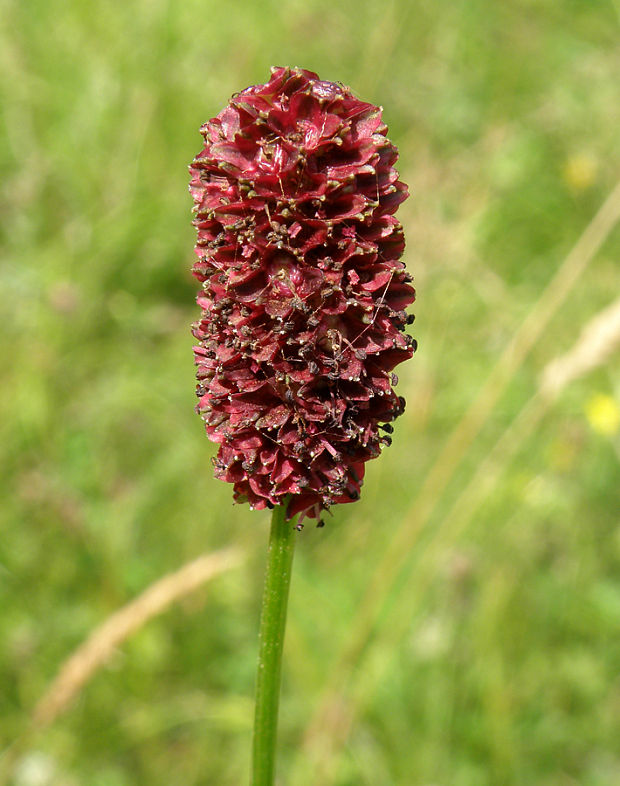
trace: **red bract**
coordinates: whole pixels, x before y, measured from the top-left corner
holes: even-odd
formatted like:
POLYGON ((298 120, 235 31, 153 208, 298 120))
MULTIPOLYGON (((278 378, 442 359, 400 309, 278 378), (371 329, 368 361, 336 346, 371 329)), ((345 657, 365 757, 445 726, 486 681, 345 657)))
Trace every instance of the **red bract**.
POLYGON ((408 194, 394 167, 398 152, 387 138, 379 107, 360 101, 345 86, 320 80, 316 74, 296 68, 273 68, 268 84, 249 87, 233 97, 227 107, 200 129, 206 144, 189 169, 198 239, 193 273, 203 285, 197 299, 203 313, 194 328, 199 400, 197 410, 205 421, 208 437, 221 445, 214 464, 216 477, 234 484, 234 498, 258 509, 279 504, 290 494, 287 513, 317 517, 333 504, 358 500, 366 461, 379 455, 382 444, 390 444, 391 421, 403 412, 405 400, 395 394, 393 368, 413 355, 416 342, 402 331, 412 320, 404 310, 416 297, 400 258, 405 248, 402 227, 393 214, 408 194))

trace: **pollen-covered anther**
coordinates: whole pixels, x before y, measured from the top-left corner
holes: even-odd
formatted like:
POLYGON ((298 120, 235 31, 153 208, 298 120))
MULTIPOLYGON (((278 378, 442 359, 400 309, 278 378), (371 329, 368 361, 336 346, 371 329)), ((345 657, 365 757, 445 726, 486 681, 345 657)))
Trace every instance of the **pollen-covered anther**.
POLYGON ((392 421, 404 411, 404 400, 392 390, 398 380, 393 369, 416 351, 416 341, 402 332, 414 319, 405 312, 416 296, 401 259, 404 248, 403 228, 393 214, 408 194, 395 169, 397 151, 387 138, 379 107, 360 101, 344 86, 320 80, 316 74, 296 68, 273 68, 268 83, 247 88, 233 97, 226 108, 200 128, 205 144, 190 166, 197 258, 192 271, 202 286, 198 298, 202 316, 194 325, 198 406, 209 438, 220 445, 214 465, 217 478, 233 483, 235 500, 248 502, 253 509, 270 508, 288 498, 287 515, 315 516, 322 527, 321 513, 335 503, 358 500, 366 462, 391 443, 392 421))

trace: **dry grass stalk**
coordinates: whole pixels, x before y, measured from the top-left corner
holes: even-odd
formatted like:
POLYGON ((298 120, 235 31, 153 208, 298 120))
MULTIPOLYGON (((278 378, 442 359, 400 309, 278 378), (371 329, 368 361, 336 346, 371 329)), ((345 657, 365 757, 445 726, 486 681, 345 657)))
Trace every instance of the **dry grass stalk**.
POLYGON ((450 435, 426 477, 419 493, 388 546, 368 584, 368 588, 358 607, 358 612, 352 622, 346 646, 332 669, 330 682, 306 730, 303 747, 304 755, 316 763, 328 761, 336 743, 336 737, 343 739, 341 730, 337 736, 332 728, 327 728, 325 720, 335 701, 339 702, 349 674, 370 639, 380 611, 393 585, 407 561, 408 556, 420 533, 432 514, 444 490, 491 411, 554 316, 620 219, 620 181, 613 190, 581 235, 495 365, 481 391, 450 435))
POLYGON ((524 405, 477 468, 475 473, 455 501, 446 515, 440 532, 442 541, 451 541, 458 537, 470 522, 484 499, 491 493, 509 462, 532 433, 554 402, 570 383, 584 376, 589 372, 604 365, 620 345, 620 297, 601 311, 584 326, 579 337, 569 352, 550 361, 542 371, 538 389, 524 405))
POLYGON ((620 345, 620 297, 601 312, 584 327, 577 342, 569 352, 548 364, 542 372, 540 386, 542 394, 551 398, 556 398, 569 382, 583 375, 590 370, 602 365, 607 359, 620 345))
POLYGON ((171 604, 195 590, 211 579, 239 565, 242 559, 239 550, 226 549, 214 553, 203 555, 153 583, 138 597, 107 618, 70 656, 62 665, 58 674, 36 706, 33 715, 33 725, 39 729, 49 725, 64 711, 101 666, 105 663, 119 645, 152 618, 166 610, 171 604))

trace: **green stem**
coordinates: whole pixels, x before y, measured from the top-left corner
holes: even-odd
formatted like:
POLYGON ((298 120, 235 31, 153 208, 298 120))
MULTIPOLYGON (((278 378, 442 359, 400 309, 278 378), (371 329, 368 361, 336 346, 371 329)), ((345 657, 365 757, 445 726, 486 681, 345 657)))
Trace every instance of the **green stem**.
POLYGON ((286 521, 286 504, 275 507, 272 516, 259 636, 259 652, 253 746, 252 786, 274 786, 279 696, 280 692, 282 651, 285 631, 288 598, 294 549, 295 521, 286 521))

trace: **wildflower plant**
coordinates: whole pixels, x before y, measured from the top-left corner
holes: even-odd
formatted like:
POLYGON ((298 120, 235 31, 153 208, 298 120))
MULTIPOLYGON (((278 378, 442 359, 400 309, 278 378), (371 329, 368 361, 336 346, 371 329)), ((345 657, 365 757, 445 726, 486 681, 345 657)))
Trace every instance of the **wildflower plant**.
POLYGON ((417 342, 403 331, 414 320, 405 310, 416 296, 401 258, 404 248, 403 229, 393 213, 409 193, 394 167, 398 152, 388 139, 380 108, 357 99, 348 88, 298 68, 273 68, 268 83, 250 87, 233 96, 226 108, 200 128, 205 145, 189 167, 197 237, 194 275, 203 285, 197 299, 202 315, 194 326, 198 405, 209 438, 220 445, 214 464, 216 477, 233 484, 234 500, 273 512, 261 626, 252 784, 266 786, 273 783, 281 656, 295 531, 306 516, 322 524, 322 514, 335 504, 358 500, 366 463, 391 442, 392 423, 404 410, 405 400, 394 392, 396 366, 413 355, 417 342))

